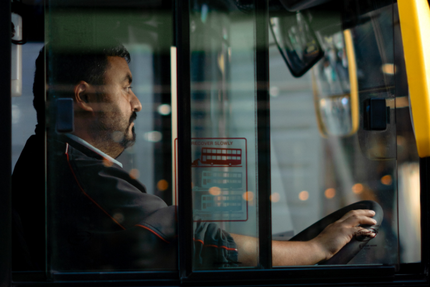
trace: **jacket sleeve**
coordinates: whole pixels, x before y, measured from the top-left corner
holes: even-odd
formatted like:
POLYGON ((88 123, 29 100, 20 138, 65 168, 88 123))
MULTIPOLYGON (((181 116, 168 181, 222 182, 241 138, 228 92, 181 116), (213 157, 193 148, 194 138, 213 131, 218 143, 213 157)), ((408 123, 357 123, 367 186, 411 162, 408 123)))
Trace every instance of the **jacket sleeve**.
POLYGON ((194 269, 214 269, 224 267, 235 267, 238 263, 238 252, 236 244, 230 234, 220 228, 214 223, 196 221, 194 228, 194 269))

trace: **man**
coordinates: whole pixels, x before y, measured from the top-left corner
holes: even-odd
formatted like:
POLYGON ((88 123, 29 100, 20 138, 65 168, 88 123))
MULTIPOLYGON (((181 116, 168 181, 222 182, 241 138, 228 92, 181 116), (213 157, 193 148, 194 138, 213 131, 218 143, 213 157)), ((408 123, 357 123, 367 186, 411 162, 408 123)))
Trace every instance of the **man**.
MULTIPOLYGON (((145 187, 126 172, 115 158, 135 142, 134 121, 142 106, 131 88, 132 76, 127 63, 131 57, 122 45, 114 45, 84 53, 57 51, 53 48, 46 53, 48 108, 48 120, 45 124, 44 77, 44 51, 41 52, 36 62, 35 80, 33 89, 38 121, 35 135, 29 139, 14 170, 13 179, 13 202, 15 213, 14 268, 21 270, 44 270, 45 251, 53 268, 60 271, 70 270, 176 269, 177 261, 176 210, 174 206, 168 207, 160 198, 146 193, 145 187), (69 134, 58 134, 55 129, 54 105, 57 98, 72 98, 74 103, 74 131, 69 134), (45 250, 45 168, 44 141, 45 126, 48 134, 47 151, 47 197, 48 249, 45 250)), ((213 224, 200 224, 196 233, 196 257, 202 266, 215 262, 222 263, 237 262, 236 246, 232 238, 213 224)))
MULTIPOLYGON (((48 93, 50 99, 66 97, 74 99, 74 131, 69 134, 59 134, 54 131, 53 115, 49 113, 48 143, 47 147, 48 159, 47 191, 48 197, 48 251, 52 268, 58 271, 140 269, 176 269, 177 248, 175 207, 166 205, 160 198, 146 193, 144 186, 129 175, 115 159, 135 141, 134 120, 142 107, 131 87, 132 76, 128 66, 130 56, 121 44, 85 54, 67 53, 47 53, 47 65, 48 93), (49 71, 57 71, 53 76, 49 71)), ((44 177, 43 135, 44 112, 45 106, 43 98, 43 51, 37 60, 34 93, 39 126, 36 130, 36 135, 30 138, 16 166, 13 177, 13 194, 28 197, 33 196, 34 203, 24 206, 14 197, 14 206, 21 217, 23 229, 16 232, 16 237, 29 243, 29 250, 13 248, 26 255, 30 262, 35 261, 39 268, 43 263, 43 253, 37 253, 44 245, 43 241, 31 242, 37 236, 44 238, 44 177), (27 179, 31 173, 35 179, 31 184, 37 183, 37 187, 32 190, 27 179), (38 165, 36 174, 33 162, 38 165)), ((340 220, 329 226, 317 238, 304 242, 273 242, 273 265, 295 265, 314 264, 332 257, 359 232, 372 237, 376 235, 362 229, 359 224, 375 225, 373 210, 358 210, 347 214, 340 220)), ((257 238, 228 233, 218 228, 215 224, 198 223, 194 236, 194 262, 196 268, 210 268, 240 264, 257 266, 257 238)))

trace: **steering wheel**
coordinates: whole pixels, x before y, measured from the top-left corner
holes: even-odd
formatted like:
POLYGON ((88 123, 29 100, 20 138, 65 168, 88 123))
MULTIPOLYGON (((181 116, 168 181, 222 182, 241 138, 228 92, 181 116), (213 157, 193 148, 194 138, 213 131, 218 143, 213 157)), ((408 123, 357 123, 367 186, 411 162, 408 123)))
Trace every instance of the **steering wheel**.
MULTIPOLYGON (((292 241, 307 241, 313 239, 320 233, 330 224, 338 220, 351 210, 362 209, 369 209, 375 211, 375 215, 373 218, 377 221, 377 225, 363 225, 362 227, 373 231, 376 235, 377 233, 383 218, 383 211, 380 205, 373 201, 362 201, 349 205, 330 214, 304 230, 289 240, 292 241)), ((348 243, 337 253, 333 257, 326 261, 318 263, 320 264, 318 265, 347 264, 372 238, 368 236, 354 236, 349 243, 348 243)))

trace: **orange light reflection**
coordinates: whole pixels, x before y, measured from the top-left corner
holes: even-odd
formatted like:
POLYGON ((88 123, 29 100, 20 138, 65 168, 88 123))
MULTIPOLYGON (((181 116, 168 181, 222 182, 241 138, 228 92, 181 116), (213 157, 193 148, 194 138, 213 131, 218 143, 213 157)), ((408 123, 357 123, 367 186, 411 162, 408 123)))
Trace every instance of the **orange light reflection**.
POLYGON ((214 186, 214 187, 209 188, 209 193, 214 196, 217 196, 221 194, 221 189, 218 187, 214 186))
POLYGON ((246 192, 242 195, 242 196, 244 200, 248 201, 252 201, 254 198, 254 193, 252 191, 248 191, 246 192))
POLYGON ((129 173, 130 177, 133 179, 138 179, 140 175, 139 170, 137 169, 131 169, 129 173))
POLYGON ((353 185, 352 189, 353 193, 358 194, 362 193, 364 189, 363 185, 360 183, 356 183, 358 184, 353 185))
POLYGON ((336 194, 336 190, 333 188, 328 188, 327 190, 326 188, 324 195, 325 193, 325 197, 329 199, 333 198, 336 194))
POLYGON ((272 195, 271 193, 270 200, 273 202, 278 202, 280 199, 280 194, 278 193, 273 193, 272 195))
POLYGON ((161 181, 158 181, 157 185, 157 189, 161 191, 163 191, 167 190, 167 189, 169 185, 167 181, 163 179, 159 180, 161 181))
POLYGON ((381 183, 385 185, 391 185, 392 183, 392 179, 391 175, 386 175, 381 178, 381 183))
POLYGON ((304 201, 308 200, 309 196, 309 192, 305 191, 301 191, 299 194, 299 199, 303 201, 304 201))

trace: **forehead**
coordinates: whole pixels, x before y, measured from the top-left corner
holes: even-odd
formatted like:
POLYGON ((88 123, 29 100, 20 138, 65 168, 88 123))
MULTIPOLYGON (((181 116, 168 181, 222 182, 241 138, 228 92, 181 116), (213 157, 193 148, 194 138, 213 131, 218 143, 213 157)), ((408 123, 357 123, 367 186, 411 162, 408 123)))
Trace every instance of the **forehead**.
POLYGON ((128 65, 127 61, 124 58, 115 56, 109 56, 107 57, 108 63, 105 73, 105 80, 108 82, 118 82, 129 81, 130 78, 131 80, 131 72, 128 65))

